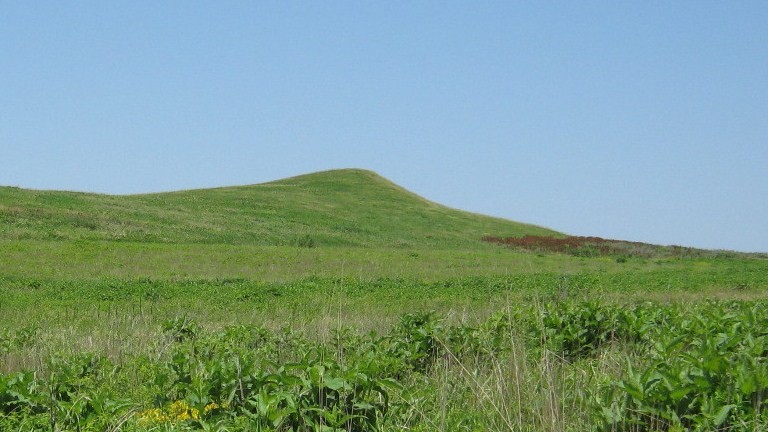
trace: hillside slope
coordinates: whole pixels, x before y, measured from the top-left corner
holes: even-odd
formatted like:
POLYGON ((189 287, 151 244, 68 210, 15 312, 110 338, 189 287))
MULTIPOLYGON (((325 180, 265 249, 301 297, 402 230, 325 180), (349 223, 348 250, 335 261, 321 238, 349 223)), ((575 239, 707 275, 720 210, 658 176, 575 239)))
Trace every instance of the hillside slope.
POLYGON ((0 239, 133 241, 138 242, 227 244, 402 247, 415 246, 446 247, 474 247, 485 234, 503 237, 559 234, 548 229, 448 208, 422 198, 369 171, 353 169, 345 169, 315 173, 257 185, 139 195, 119 196, 71 192, 37 191, 0 186, 0 239))

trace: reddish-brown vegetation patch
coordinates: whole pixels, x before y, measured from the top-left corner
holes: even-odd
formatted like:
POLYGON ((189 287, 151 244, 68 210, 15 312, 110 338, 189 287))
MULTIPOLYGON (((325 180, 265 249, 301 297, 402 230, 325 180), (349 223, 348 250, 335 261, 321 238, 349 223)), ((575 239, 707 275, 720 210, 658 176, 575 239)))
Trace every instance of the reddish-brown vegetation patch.
POLYGON ((647 257, 663 255, 668 256, 679 256, 696 254, 696 252, 704 252, 699 250, 677 246, 662 246, 639 242, 635 242, 594 237, 571 236, 563 237, 553 237, 528 235, 523 237, 508 237, 504 238, 491 236, 486 236, 481 240, 510 247, 539 252, 545 252, 564 253, 584 257, 613 255, 640 256, 647 257))

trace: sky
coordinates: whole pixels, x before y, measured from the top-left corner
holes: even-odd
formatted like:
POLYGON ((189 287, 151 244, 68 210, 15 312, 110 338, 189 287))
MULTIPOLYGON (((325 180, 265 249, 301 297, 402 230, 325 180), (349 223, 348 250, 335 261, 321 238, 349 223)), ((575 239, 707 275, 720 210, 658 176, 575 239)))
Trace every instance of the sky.
POLYGON ((427 198, 452 207, 548 227, 570 234, 717 249, 768 252, 768 2, 762 1, 415 1, 306 1, 129 1, 0 1, 0 186, 128 194, 259 183, 321 170, 350 167, 369 169, 427 198))

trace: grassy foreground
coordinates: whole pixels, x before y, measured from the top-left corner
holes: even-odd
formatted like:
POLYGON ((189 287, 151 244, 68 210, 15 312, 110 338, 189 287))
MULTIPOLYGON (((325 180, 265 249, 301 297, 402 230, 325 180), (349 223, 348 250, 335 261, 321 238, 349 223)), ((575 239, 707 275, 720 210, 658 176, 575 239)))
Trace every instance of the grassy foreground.
POLYGON ((526 225, 450 210, 413 196, 369 172, 354 170, 305 176, 261 186, 126 197, 0 189, 0 431, 401 431, 684 431, 767 431, 768 355, 768 263, 762 256, 730 253, 697 253, 689 255, 576 255, 515 250, 479 241, 484 236, 561 235, 526 225), (268 198, 288 210, 262 217, 268 198), (362 206, 354 184, 379 198, 362 206), (113 237, 122 226, 126 236, 113 237), (259 205, 243 204, 247 196, 259 205))
POLYGON ((527 270, 505 275, 471 275, 471 265, 461 266, 461 277, 364 278, 350 268, 347 276, 319 276, 279 281, 219 277, 194 279, 145 277, 101 278, 7 276, 0 280, 0 313, 4 318, 0 339, 0 430, 243 431, 396 431, 733 430, 766 430, 765 394, 768 389, 768 279, 765 262, 757 259, 687 259, 641 262, 544 256, 536 258, 554 267, 570 258, 572 271, 527 270))

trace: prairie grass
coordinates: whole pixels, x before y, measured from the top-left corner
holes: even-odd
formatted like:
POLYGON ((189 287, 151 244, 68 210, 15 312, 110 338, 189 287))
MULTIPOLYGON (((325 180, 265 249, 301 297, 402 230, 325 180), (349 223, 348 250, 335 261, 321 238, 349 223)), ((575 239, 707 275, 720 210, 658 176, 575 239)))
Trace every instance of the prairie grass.
MULTIPOLYGON (((675 367, 687 367, 688 360, 672 351, 656 353, 645 340, 667 344, 680 331, 690 332, 691 342, 714 331, 746 331, 762 339, 761 326, 733 326, 737 316, 752 320, 768 307, 759 292, 750 300, 693 300, 652 302, 613 298, 601 303, 586 299, 559 299, 545 294, 524 298, 507 293, 490 301, 469 301, 461 308, 447 308, 438 313, 424 312, 419 304, 411 314, 350 301, 341 296, 322 301, 317 297, 291 311, 293 300, 281 298, 282 307, 270 307, 248 315, 248 308, 231 303, 231 313, 204 307, 206 299, 189 297, 184 304, 166 299, 140 308, 127 300, 89 308, 30 308, 14 329, 6 329, 3 338, 13 342, 0 357, 0 376, 12 377, 23 370, 33 372, 40 385, 50 385, 50 379, 82 380, 69 375, 85 362, 99 372, 71 391, 88 398, 103 394, 120 407, 104 418, 66 417, 75 407, 54 414, 62 428, 97 424, 117 430, 198 430, 204 423, 183 418, 168 418, 171 404, 185 404, 200 411, 211 402, 239 407, 205 416, 206 428, 218 423, 225 430, 253 430, 256 424, 246 420, 242 396, 213 389, 201 400, 179 373, 202 374, 199 379, 227 389, 230 381, 215 378, 236 360, 250 366, 249 373, 259 375, 260 366, 279 374, 278 366, 295 361, 309 371, 321 364, 343 375, 348 368, 371 376, 397 380, 397 384, 387 385, 388 414, 369 419, 371 428, 354 430, 522 431, 645 430, 643 424, 667 429, 669 421, 659 417, 630 418, 631 409, 647 409, 643 406, 620 408, 627 399, 620 390, 635 371, 656 367, 652 356, 660 356, 675 367), (659 310, 664 314, 663 326, 634 334, 635 321, 621 321, 628 316, 652 324, 659 310), (627 419, 614 422, 603 410, 627 409, 627 419), (139 421, 148 410, 158 410, 159 423, 151 425, 139 421), (585 331, 597 340, 569 346, 569 337, 581 338, 585 331), (167 375, 172 381, 172 387, 158 387, 151 381, 167 375), (590 316, 610 317, 597 322, 606 330, 594 330, 590 316), (691 326, 689 317, 700 317, 703 327, 691 326), (261 356, 277 363, 253 363, 261 356), (547 318, 560 315, 563 321, 547 318)), ((766 425, 760 410, 747 404, 739 407, 748 422, 740 427, 735 416, 725 417, 730 430, 758 430, 766 425)), ((0 417, 0 423, 22 428, 54 415, 46 410, 27 417, 0 417)), ((729 356, 745 348, 739 343, 717 355, 729 356)), ((262 425, 263 430, 287 430, 262 425)), ((710 420, 699 416, 702 426, 710 420)))
POLYGON ((580 256, 514 250, 483 242, 482 236, 563 235, 546 229, 449 209, 414 195, 367 171, 345 170, 297 177, 263 185, 124 197, 0 188, 0 430, 219 431, 535 431, 766 430, 765 396, 768 390, 765 323, 768 293, 768 261, 764 256, 730 253, 654 254, 651 247, 626 256, 580 256), (705 370, 710 388, 695 378, 705 370), (675 379, 662 375, 665 367, 675 371, 675 379))
POLYGON ((39 191, 0 187, 0 238, 9 240, 110 241, 175 244, 210 244, 280 246, 352 246, 388 248, 427 247, 432 248, 464 248, 482 244, 481 237, 487 234, 514 236, 526 234, 557 235, 554 231, 531 225, 456 210, 434 203, 407 191, 370 171, 350 169, 316 173, 257 185, 139 195, 117 196, 73 192, 39 191))

